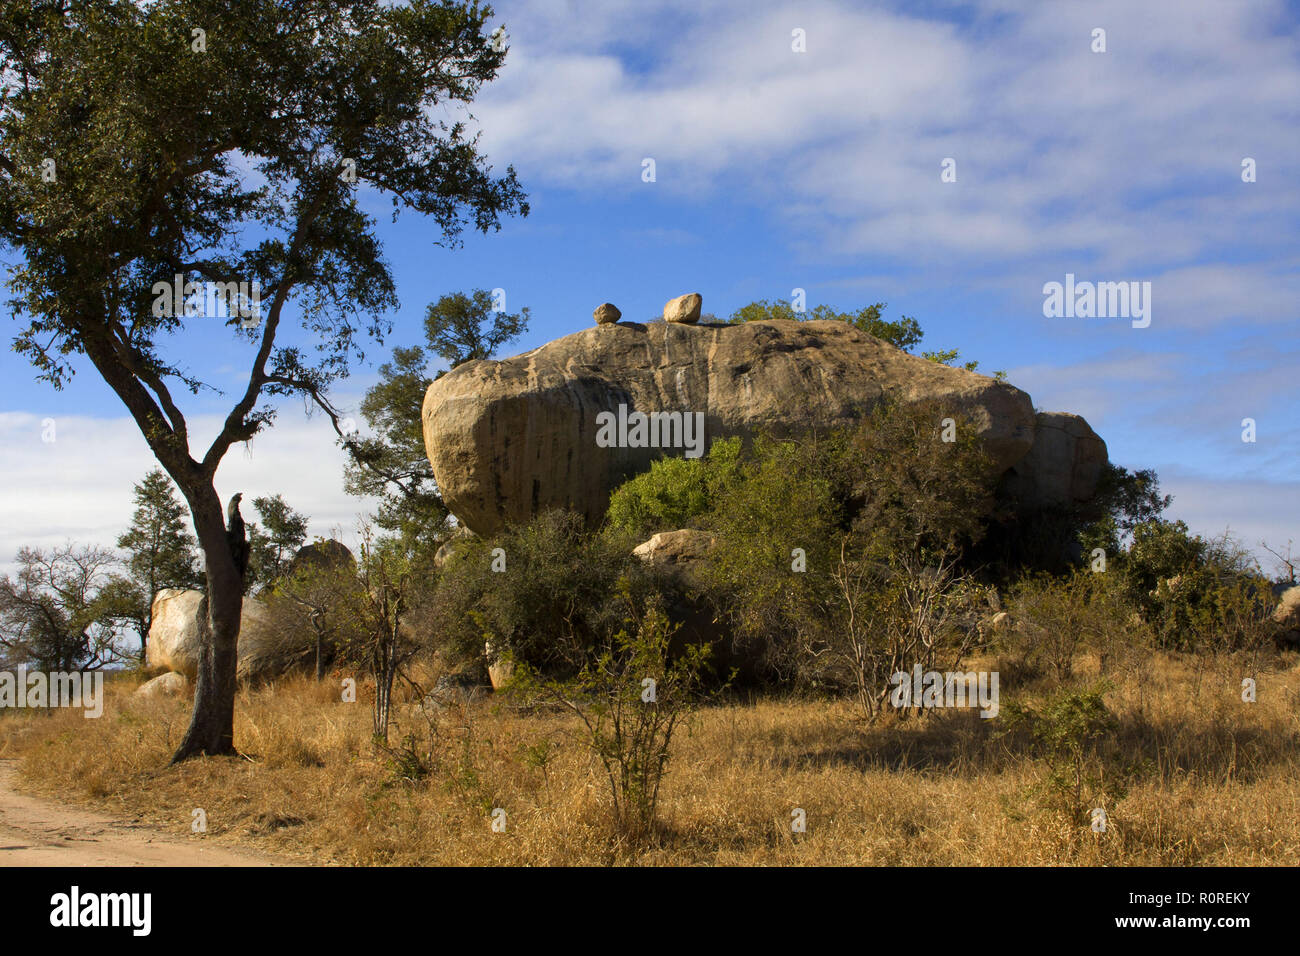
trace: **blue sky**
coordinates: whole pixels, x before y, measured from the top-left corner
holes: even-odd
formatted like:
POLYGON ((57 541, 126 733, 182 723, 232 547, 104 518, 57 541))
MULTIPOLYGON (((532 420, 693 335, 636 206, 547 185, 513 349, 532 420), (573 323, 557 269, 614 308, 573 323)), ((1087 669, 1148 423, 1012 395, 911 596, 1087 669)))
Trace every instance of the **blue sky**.
MULTIPOLYGON (((698 290, 708 311, 723 317, 748 301, 806 291, 809 303, 853 309, 878 301, 921 322, 927 348, 955 348, 1029 392, 1039 408, 1081 413, 1107 441, 1114 462, 1157 469, 1176 501, 1171 512, 1205 535, 1231 528, 1248 546, 1300 536, 1300 7, 1270 0, 1178 0, 1071 3, 649 2, 624 5, 553 0, 495 5, 512 47, 502 74, 472 108, 485 151, 497 169, 513 163, 530 195, 532 215, 454 251, 436 247, 431 225, 411 216, 389 224, 387 197, 362 196, 379 221, 402 301, 388 345, 415 343, 425 305, 450 290, 504 288, 509 310, 530 306, 533 326, 513 353, 587 327, 596 304, 612 300, 629 319, 648 319, 672 296, 698 290), (1152 282, 1151 327, 1135 330, 1127 319, 1045 319, 1042 287, 1068 273, 1082 280, 1152 282), (1257 420, 1257 442, 1241 442, 1241 420, 1257 420), (943 159, 956 160, 956 182, 940 182, 943 159), (656 182, 642 182, 643 159, 655 159, 656 182), (1106 53, 1091 51, 1096 28, 1106 30, 1106 53), (1242 182, 1241 163, 1255 160, 1256 182, 1242 182), (806 53, 791 50, 794 30, 805 31, 806 53)), ((6 352, 0 371, 1 566, 20 545, 93 540, 108 544, 128 517, 130 487, 151 464, 147 449, 116 399, 88 368, 61 394, 38 382, 21 358, 6 352), (57 441, 39 440, 46 417, 56 419, 57 441)), ((342 458, 325 423, 288 402, 275 428, 230 454, 217 477, 222 495, 280 493, 313 517, 312 533, 350 532, 364 504, 341 493, 342 458)), ((187 407, 214 431, 251 356, 218 325, 197 323, 171 344, 197 374, 229 394, 196 399, 187 407)), ((363 365, 334 394, 351 409, 375 373, 363 365)))

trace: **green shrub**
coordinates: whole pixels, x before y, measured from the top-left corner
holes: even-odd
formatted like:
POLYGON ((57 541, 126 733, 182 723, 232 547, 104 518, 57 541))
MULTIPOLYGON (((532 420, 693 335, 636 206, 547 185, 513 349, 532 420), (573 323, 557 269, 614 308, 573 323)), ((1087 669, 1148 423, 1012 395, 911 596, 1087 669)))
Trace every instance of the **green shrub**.
POLYGON ((667 457, 656 460, 648 471, 630 479, 613 492, 607 512, 607 525, 612 534, 642 541, 659 532, 691 527, 708 511, 716 495, 715 490, 735 468, 741 453, 740 438, 714 440, 706 457, 695 459, 667 457))
POLYGON ((612 800, 612 815, 617 834, 636 844, 653 832, 661 784, 671 756, 674 734, 699 703, 708 669, 709 649, 697 644, 675 654, 671 649, 672 627, 663 612, 652 607, 638 620, 633 619, 574 676, 566 679, 545 678, 526 664, 520 667, 510 685, 510 693, 528 704, 557 704, 569 710, 581 720, 583 741, 603 767, 612 800))
POLYGON ((1045 803, 1077 822, 1086 820, 1091 809, 1123 798, 1131 771, 1115 764, 1113 738, 1120 725, 1103 700, 1104 687, 1100 686, 1083 691, 1063 691, 1050 698, 1037 710, 1013 700, 1004 707, 1004 735, 1020 729, 1028 731, 1040 756, 1046 761, 1048 769, 1045 780, 1038 790, 1045 803))
POLYGON ((601 535, 588 532, 580 515, 552 510, 490 539, 473 539, 460 546, 444 566, 435 598, 431 626, 440 634, 445 648, 461 660, 478 659, 489 643, 497 654, 509 652, 512 657, 549 673, 573 672, 600 643, 601 637, 617 631, 623 611, 615 599, 621 586, 645 595, 658 589, 652 574, 622 546, 601 535))
POLYGON ((1123 640, 1132 608, 1124 603, 1115 575, 1109 572, 1095 573, 1089 569, 1077 568, 1058 578, 1042 573, 1023 579, 1013 590, 1009 608, 1016 634, 1007 643, 1022 643, 1021 660, 1031 667, 1040 663, 1051 669, 1058 680, 1067 680, 1072 676, 1075 659, 1081 646, 1090 646, 1098 651, 1105 666, 1113 655, 1117 641, 1123 640))

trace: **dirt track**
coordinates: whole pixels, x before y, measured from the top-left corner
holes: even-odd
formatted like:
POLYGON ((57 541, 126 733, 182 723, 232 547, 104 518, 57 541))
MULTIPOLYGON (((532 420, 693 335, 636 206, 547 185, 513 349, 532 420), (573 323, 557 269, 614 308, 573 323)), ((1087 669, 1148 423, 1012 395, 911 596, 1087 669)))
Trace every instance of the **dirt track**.
POLYGON ((0 866, 264 866, 289 865, 289 861, 250 851, 241 851, 186 841, 135 823, 117 821, 79 808, 61 805, 45 798, 18 792, 13 788, 17 772, 13 761, 0 760, 0 866))

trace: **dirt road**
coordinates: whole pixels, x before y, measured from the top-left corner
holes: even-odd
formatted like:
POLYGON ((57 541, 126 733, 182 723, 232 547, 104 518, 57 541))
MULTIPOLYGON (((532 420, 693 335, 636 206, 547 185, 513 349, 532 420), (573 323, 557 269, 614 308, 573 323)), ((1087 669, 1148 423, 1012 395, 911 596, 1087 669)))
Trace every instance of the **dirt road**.
POLYGON ((18 772, 13 761, 0 760, 0 866, 263 866, 290 865, 289 861, 252 851, 231 849, 187 841, 135 823, 116 821, 90 811, 61 805, 45 798, 17 792, 13 786, 18 772))

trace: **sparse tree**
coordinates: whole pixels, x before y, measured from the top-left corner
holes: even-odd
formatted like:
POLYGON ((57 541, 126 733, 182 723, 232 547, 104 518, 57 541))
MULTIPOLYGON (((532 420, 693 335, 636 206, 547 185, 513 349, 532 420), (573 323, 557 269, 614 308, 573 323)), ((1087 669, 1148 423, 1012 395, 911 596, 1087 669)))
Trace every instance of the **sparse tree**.
POLYGON ((487 233, 506 215, 528 212, 513 170, 495 179, 463 124, 447 117, 447 109, 470 102, 502 65, 506 50, 484 33, 492 9, 472 2, 422 0, 397 6, 379 0, 223 3, 207 0, 86 0, 73 4, 7 4, 0 13, 0 240, 18 260, 9 277, 14 313, 26 323, 13 344, 56 389, 72 374, 71 355, 83 355, 124 403, 158 460, 188 502, 207 571, 208 614, 191 723, 173 758, 234 752, 233 719, 242 583, 229 548, 214 476, 228 450, 271 425, 278 396, 307 395, 341 427, 325 392, 358 355, 363 334, 382 335, 396 295, 372 219, 358 200, 359 186, 391 195, 394 205, 431 217, 442 240, 455 245, 467 224, 487 233), (195 452, 176 390, 203 388, 190 358, 163 356, 163 343, 185 343, 190 310, 168 307, 203 282, 259 292, 258 306, 216 316, 250 351, 248 375, 210 446, 195 452), (296 311, 310 348, 277 335, 296 311), (196 23, 206 32, 202 51, 191 40, 196 23), (53 158, 56 177, 41 176, 53 158))
POLYGON ((503 345, 516 339, 526 331, 530 311, 526 306, 517 315, 494 309, 493 293, 479 288, 467 294, 458 292, 446 295, 428 306, 425 319, 425 330, 430 349, 453 368, 472 360, 489 358, 503 345))
POLYGON ((43 670, 58 671, 95 670, 124 659, 115 628, 115 610, 102 594, 118 561, 113 553, 97 547, 68 545, 52 549, 21 548, 16 557, 19 566, 16 577, 0 576, 0 643, 9 658, 34 663, 43 670))
POLYGON ((292 509, 280 494, 255 498, 253 504, 261 522, 261 531, 255 537, 250 533, 251 571, 249 578, 265 585, 278 579, 285 571, 290 560, 306 539, 309 518, 292 509))
POLYGON ((123 550, 128 574, 117 578, 105 587, 140 638, 140 660, 143 665, 147 659, 147 644, 154 596, 164 588, 195 588, 201 586, 202 578, 198 566, 196 543, 189 527, 185 505, 175 497, 173 483, 161 469, 153 468, 133 489, 135 507, 130 526, 117 540, 117 547, 123 550))
POLYGON ((529 311, 526 307, 517 314, 493 311, 491 293, 477 289, 468 295, 459 293, 444 296, 428 306, 425 322, 426 346, 394 347, 391 360, 379 368, 380 381, 368 390, 359 410, 373 433, 367 436, 351 435, 343 441, 351 459, 345 467, 345 490, 350 494, 381 498, 374 520, 377 527, 404 540, 406 548, 435 548, 444 533, 448 512, 437 489, 423 438, 422 406, 425 393, 434 379, 428 373, 430 354, 442 357, 452 368, 472 359, 488 357, 526 331, 529 311))

